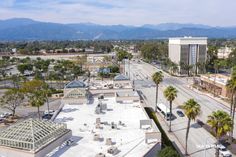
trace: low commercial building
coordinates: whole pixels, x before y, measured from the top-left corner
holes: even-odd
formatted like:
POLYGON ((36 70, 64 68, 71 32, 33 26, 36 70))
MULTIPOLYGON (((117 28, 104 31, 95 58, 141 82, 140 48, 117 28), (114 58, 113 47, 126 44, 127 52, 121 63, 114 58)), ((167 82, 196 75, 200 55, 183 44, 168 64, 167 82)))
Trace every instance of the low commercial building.
POLYGON ((60 157, 99 157, 104 156, 108 157, 115 156, 140 157, 151 157, 156 156, 157 152, 161 149, 161 133, 158 129, 153 121, 146 114, 139 101, 135 102, 127 102, 117 103, 115 97, 106 97, 105 95, 104 99, 99 99, 95 98, 91 104, 75 105, 65 105, 61 112, 55 120, 57 122, 62 122, 67 124, 68 128, 72 129, 73 135, 72 140, 75 142, 71 148, 62 147, 53 153, 51 157, 56 157, 60 155, 60 157))
POLYGON ((218 49, 217 56, 219 59, 226 59, 230 56, 228 55, 234 50, 232 49, 234 48, 230 47, 224 46, 226 47, 222 47, 218 49))
POLYGON ((67 104, 72 104, 85 103, 87 102, 90 95, 88 89, 87 85, 82 81, 76 80, 73 81, 69 83, 64 87, 64 92, 63 90, 64 96, 62 99, 62 103, 67 104))
POLYGON ((179 38, 169 38, 169 59, 173 62, 179 65, 179 70, 178 72, 180 75, 184 75, 188 73, 188 72, 185 67, 189 66, 193 66, 193 70, 196 71, 198 72, 196 73, 202 73, 202 71, 200 71, 197 65, 199 63, 205 64, 207 57, 207 38, 205 37, 181 37, 179 38))
POLYGON ((129 86, 132 86, 132 82, 129 78, 128 76, 122 74, 118 74, 120 75, 115 76, 113 80, 114 86, 114 87, 121 88, 129 86))
POLYGON ((60 146, 66 141, 71 138, 72 134, 71 130, 67 129, 67 128, 66 124, 55 123, 50 121, 46 121, 33 119, 29 119, 24 121, 23 121, 11 126, 0 132, 0 156, 7 157, 41 157, 45 156, 50 153, 53 150, 59 146, 60 146))
POLYGON ((205 90, 218 96, 225 98, 230 98, 231 93, 230 92, 227 88, 226 86, 228 81, 230 78, 230 77, 225 75, 219 74, 208 74, 206 75, 201 75, 200 80, 200 87, 205 90))
POLYGON ((139 102, 140 100, 140 98, 137 92, 137 91, 126 91, 121 92, 116 92, 115 96, 116 98, 116 102, 139 102))
POLYGON ((101 55, 95 56, 90 55, 88 56, 87 57, 87 62, 91 64, 99 63, 103 63, 104 61, 104 56, 99 56, 101 55))
POLYGON ((121 74, 117 74, 119 75, 115 76, 113 80, 104 80, 106 81, 98 80, 91 80, 89 90, 91 94, 96 95, 104 94, 111 95, 115 96, 116 92, 132 92, 133 90, 132 81, 126 76, 121 74))

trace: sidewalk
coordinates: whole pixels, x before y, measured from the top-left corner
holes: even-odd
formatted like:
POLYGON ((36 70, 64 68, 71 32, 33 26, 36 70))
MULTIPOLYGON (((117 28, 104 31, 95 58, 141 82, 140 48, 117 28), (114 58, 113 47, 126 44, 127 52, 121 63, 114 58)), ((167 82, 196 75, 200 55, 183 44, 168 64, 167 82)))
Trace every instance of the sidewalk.
POLYGON ((210 93, 199 91, 199 90, 194 88, 190 85, 186 87, 188 87, 188 88, 195 92, 199 94, 204 95, 212 99, 213 99, 219 103, 220 103, 229 108, 230 108, 230 104, 222 100, 218 97, 215 97, 210 93))
MULTIPOLYGON (((176 151, 177 149, 181 157, 185 157, 185 155, 183 155, 185 152, 184 146, 181 142, 180 144, 180 141, 176 135, 172 132, 170 132, 172 133, 168 132, 168 125, 166 121, 160 116, 156 113, 157 118, 160 124, 167 135, 172 142, 176 149, 176 151)), ((144 103, 141 103, 141 104, 143 108, 145 107, 149 107, 151 106, 147 105, 146 99, 144 99, 144 103)))
MULTIPOLYGON (((175 145, 179 148, 176 148, 181 152, 181 156, 185 157, 185 151, 184 147, 185 148, 184 144, 182 144, 177 136, 172 132, 168 132, 169 127, 168 126, 167 122, 159 115, 156 113, 156 117, 157 115, 158 120, 162 127, 165 132, 174 145, 175 145)), ((189 157, 189 155, 187 156, 189 157)))

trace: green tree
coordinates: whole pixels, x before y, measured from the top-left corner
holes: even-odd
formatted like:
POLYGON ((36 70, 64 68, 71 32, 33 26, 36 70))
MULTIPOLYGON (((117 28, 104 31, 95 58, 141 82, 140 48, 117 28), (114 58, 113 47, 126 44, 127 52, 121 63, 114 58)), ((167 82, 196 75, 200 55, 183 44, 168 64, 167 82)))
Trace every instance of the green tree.
POLYGON ((141 49, 141 54, 144 59, 149 61, 156 60, 161 60, 167 58, 168 54, 168 43, 166 42, 147 42, 142 45, 141 46, 140 51, 141 49))
POLYGON ((112 65, 107 67, 110 69, 111 73, 119 73, 119 67, 116 65, 112 65))
POLYGON ((207 57, 207 62, 206 60, 207 66, 208 71, 209 69, 213 69, 214 67, 214 62, 217 58, 218 48, 215 46, 208 46, 207 57))
POLYGON ((178 72, 179 68, 177 64, 173 62, 171 62, 170 67, 171 74, 174 74, 178 72))
POLYGON ((236 47, 230 54, 227 60, 229 66, 231 66, 231 67, 236 65, 236 47))
POLYGON ((189 65, 188 63, 180 62, 179 64, 182 70, 184 70, 184 73, 187 72, 187 75, 190 76, 190 72, 193 67, 193 65, 189 65))
POLYGON ((24 73, 26 70, 31 71, 33 70, 33 65, 32 64, 24 63, 26 64, 21 64, 17 65, 17 67, 18 71, 22 74, 24 74, 24 73))
POLYGON ((204 62, 197 62, 196 67, 197 67, 197 71, 198 75, 199 73, 204 74, 206 70, 206 63, 204 62))
MULTIPOLYGON (((231 75, 231 79, 227 82, 227 88, 230 92, 231 94, 231 98, 230 102, 231 100, 230 109, 230 116, 232 117, 233 123, 234 124, 235 111, 236 107, 236 67, 235 65, 232 69, 231 75)), ((231 140, 233 140, 233 133, 234 127, 231 132, 231 140)))
POLYGON ((36 107, 37 107, 38 111, 38 115, 40 120, 40 106, 43 106, 46 101, 45 88, 45 84, 44 82, 40 80, 35 80, 34 78, 34 80, 23 83, 22 88, 23 92, 26 94, 29 99, 29 101, 31 105, 31 106, 36 107))
POLYGON ((0 104, 2 107, 7 109, 11 111, 12 113, 13 118, 15 116, 16 108, 20 106, 22 103, 24 99, 24 95, 20 89, 14 88, 12 89, 8 89, 1 98, 0 100, 0 104))
POLYGON ((31 106, 36 107, 37 107, 38 113, 38 117, 40 120, 40 107, 43 106, 46 101, 45 95, 44 95, 42 91, 36 91, 28 98, 30 98, 30 102, 31 106))
POLYGON ((52 93, 52 91, 49 87, 49 85, 44 82, 43 87, 43 93, 42 93, 44 96, 46 101, 48 112, 48 114, 50 109, 49 102, 49 97, 52 93))
POLYGON ((188 143, 187 145, 189 132, 190 130, 190 126, 191 120, 195 120, 198 115, 200 114, 201 110, 201 106, 193 99, 189 99, 187 102, 186 101, 182 107, 188 119, 187 128, 185 142, 185 152, 186 156, 188 154, 187 149, 188 143))
POLYGON ((180 157, 180 155, 171 147, 166 147, 160 151, 157 155, 157 157, 180 157))
POLYGON ((20 86, 20 83, 22 78, 17 75, 12 75, 10 79, 11 79, 13 84, 14 88, 18 88, 19 90, 20 86))
POLYGON ((131 55, 133 54, 126 52, 128 51, 126 51, 121 50, 117 52, 116 57, 117 55, 117 60, 120 61, 124 60, 122 59, 127 59, 131 60, 133 56, 131 55))
POLYGON ((43 78, 42 73, 38 70, 36 70, 35 73, 34 78, 39 80, 43 80, 43 78))
POLYGON ((208 118, 207 123, 211 126, 214 131, 215 135, 217 139, 216 146, 216 151, 215 156, 218 157, 219 157, 219 150, 217 146, 220 144, 220 140, 222 136, 226 135, 228 132, 232 131, 233 127, 233 123, 232 119, 229 114, 224 111, 219 110, 217 111, 213 111, 211 115, 208 116, 208 118))
POLYGON ((152 76, 152 79, 156 85, 156 94, 155 105, 155 109, 156 111, 156 106, 158 102, 158 89, 159 85, 163 80, 164 77, 162 72, 160 70, 159 72, 155 72, 152 76))
POLYGON ((169 101, 170 108, 170 112, 169 127, 169 132, 171 132, 171 123, 173 115, 172 114, 172 103, 177 96, 177 90, 172 86, 168 86, 164 91, 164 95, 167 100, 169 101))

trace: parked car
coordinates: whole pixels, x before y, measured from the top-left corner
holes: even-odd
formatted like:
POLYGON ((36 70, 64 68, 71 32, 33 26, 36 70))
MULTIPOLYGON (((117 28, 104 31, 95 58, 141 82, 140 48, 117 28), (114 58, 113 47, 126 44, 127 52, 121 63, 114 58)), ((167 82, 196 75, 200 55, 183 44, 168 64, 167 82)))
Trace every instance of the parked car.
POLYGON ((50 114, 53 115, 55 111, 53 110, 48 110, 50 111, 46 110, 44 111, 44 115, 50 114))
POLYGON ((71 139, 70 139, 66 141, 66 145, 69 146, 70 146, 75 142, 71 139))
POLYGON ((228 150, 227 149, 224 145, 220 144, 217 146, 219 149, 220 156, 221 155, 224 157, 232 157, 232 155, 230 151, 228 150))
POLYGON ((0 123, 3 123, 5 119, 4 118, 0 118, 0 123))
POLYGON ((50 120, 51 119, 53 115, 51 114, 44 114, 42 117, 42 119, 50 120))
POLYGON ((2 114, 1 113, 0 118, 5 118, 5 116, 6 115, 2 114))
POLYGON ((4 113, 6 118, 13 115, 12 114, 12 113, 7 112, 5 113, 4 113))
POLYGON ((6 112, 2 114, 1 113, 0 118, 9 118, 7 117, 11 116, 13 115, 11 113, 6 112))
POLYGON ((177 112, 175 113, 177 113, 179 117, 184 117, 185 116, 183 112, 181 110, 177 110, 177 112))

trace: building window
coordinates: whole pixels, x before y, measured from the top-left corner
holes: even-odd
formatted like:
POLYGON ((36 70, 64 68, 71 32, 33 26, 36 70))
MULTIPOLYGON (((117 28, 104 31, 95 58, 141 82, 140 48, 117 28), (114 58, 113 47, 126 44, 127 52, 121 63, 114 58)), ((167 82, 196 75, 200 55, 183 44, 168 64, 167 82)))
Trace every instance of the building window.
POLYGON ((197 50, 197 45, 190 45, 190 50, 189 54, 190 52, 189 57, 189 65, 195 65, 196 64, 197 50))

